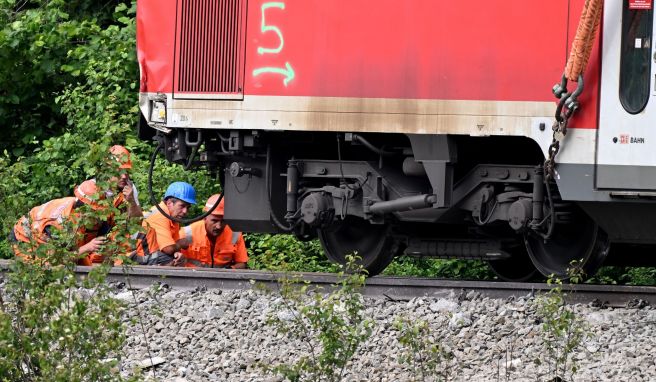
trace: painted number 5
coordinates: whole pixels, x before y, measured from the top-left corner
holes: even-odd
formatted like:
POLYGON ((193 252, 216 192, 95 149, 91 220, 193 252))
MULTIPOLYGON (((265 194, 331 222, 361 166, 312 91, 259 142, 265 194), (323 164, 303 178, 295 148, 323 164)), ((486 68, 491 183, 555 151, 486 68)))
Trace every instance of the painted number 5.
MULTIPOLYGON (((280 41, 278 48, 268 48, 258 47, 257 51, 259 55, 268 54, 277 54, 282 51, 284 44, 283 36, 281 31, 278 27, 266 25, 265 14, 266 9, 273 8, 285 9, 285 4, 282 2, 268 2, 263 4, 261 8, 262 16, 261 30, 262 34, 271 31, 276 33, 280 41)), ((289 63, 286 61, 284 67, 264 67, 253 70, 253 76, 258 76, 265 73, 270 73, 284 76, 283 83, 286 87, 295 77, 295 72, 289 63)))
POLYGON ((285 8, 285 4, 281 2, 269 2, 262 5, 262 17, 261 30, 263 34, 269 31, 273 31, 277 34, 280 41, 278 48, 268 48, 258 47, 258 53, 261 54, 269 53, 274 54, 279 53, 283 49, 284 43, 283 36, 281 31, 278 27, 266 25, 265 17, 265 13, 266 9, 271 8, 278 8, 284 10, 285 8))

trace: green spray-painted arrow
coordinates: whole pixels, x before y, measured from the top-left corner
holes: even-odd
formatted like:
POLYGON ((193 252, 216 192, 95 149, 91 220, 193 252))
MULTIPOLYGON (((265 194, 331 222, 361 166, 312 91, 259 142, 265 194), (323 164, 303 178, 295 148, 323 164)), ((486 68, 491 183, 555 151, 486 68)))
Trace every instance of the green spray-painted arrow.
POLYGON ((295 73, 288 61, 285 65, 286 68, 266 67, 253 70, 253 76, 257 76, 264 73, 271 73, 280 74, 285 76, 284 82, 283 82, 286 87, 290 81, 292 81, 295 77, 295 73))

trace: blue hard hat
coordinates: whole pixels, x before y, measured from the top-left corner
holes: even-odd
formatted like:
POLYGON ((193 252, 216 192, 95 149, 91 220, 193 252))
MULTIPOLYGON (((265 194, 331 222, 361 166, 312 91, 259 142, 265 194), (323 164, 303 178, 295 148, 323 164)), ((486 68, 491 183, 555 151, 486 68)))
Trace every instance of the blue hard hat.
POLYGON ((184 182, 172 182, 168 187, 164 195, 164 199, 167 199, 169 197, 173 197, 181 200, 191 204, 196 204, 196 193, 194 188, 191 184, 184 182))

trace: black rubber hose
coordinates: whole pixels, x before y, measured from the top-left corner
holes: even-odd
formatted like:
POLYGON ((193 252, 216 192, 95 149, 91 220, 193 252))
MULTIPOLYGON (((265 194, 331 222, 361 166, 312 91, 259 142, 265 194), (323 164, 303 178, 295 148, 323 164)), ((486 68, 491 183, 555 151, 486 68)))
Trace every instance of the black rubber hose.
POLYGON ((377 147, 372 144, 366 139, 360 135, 356 134, 352 134, 352 139, 362 144, 370 150, 379 155, 384 156, 392 156, 396 154, 394 152, 386 151, 377 147))
POLYGON ((223 137, 220 133, 217 133, 218 136, 222 142, 227 142, 231 139, 229 138, 227 138, 223 137))
POLYGON ((341 182, 349 189, 353 191, 357 191, 361 189, 368 182, 369 176, 368 171, 364 182, 362 184, 360 180, 356 180, 358 185, 354 187, 348 184, 345 177, 343 169, 343 165, 342 161, 341 150, 340 133, 336 133, 337 145, 337 151, 338 161, 341 177, 341 182))
POLYGON ((224 196, 223 191, 221 192, 217 201, 209 210, 197 217, 192 218, 188 219, 181 219, 175 218, 171 216, 162 209, 154 196, 152 182, 152 176, 154 168, 156 158, 158 153, 162 147, 162 142, 160 141, 154 151, 151 157, 149 169, 148 174, 148 189, 150 198, 150 202, 156 207, 159 212, 163 214, 166 218, 175 222, 183 224, 190 224, 197 221, 201 220, 208 216, 217 208, 224 196))
POLYGON ((200 145, 201 144, 193 146, 193 147, 192 151, 187 163, 184 167, 185 172, 186 171, 190 169, 193 163, 193 160, 197 153, 200 146, 200 145))
POLYGON ((555 209, 550 185, 547 181, 546 186, 547 190, 547 194, 550 206, 550 210, 551 218, 547 233, 544 237, 544 240, 549 240, 551 237, 554 231, 556 220, 555 209))

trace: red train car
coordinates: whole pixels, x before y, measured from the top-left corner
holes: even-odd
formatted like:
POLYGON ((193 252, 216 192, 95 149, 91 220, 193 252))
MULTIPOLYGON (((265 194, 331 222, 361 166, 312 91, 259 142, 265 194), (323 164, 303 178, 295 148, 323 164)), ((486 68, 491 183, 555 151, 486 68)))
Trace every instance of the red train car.
POLYGON ((291 232, 303 239, 319 238, 329 259, 342 262, 346 253, 357 252, 370 272, 376 275, 399 254, 486 259, 502 279, 525 280, 537 272, 564 276, 572 260, 580 260, 584 271, 592 274, 614 248, 647 254, 656 242, 656 149, 655 69, 652 42, 654 24, 652 0, 607 0, 599 32, 592 36, 589 64, 578 84, 585 84, 556 160, 556 168, 545 176, 543 169, 553 140, 552 126, 559 107, 551 87, 561 80, 585 0, 554 0, 539 2, 500 0, 465 2, 433 0, 139 0, 137 36, 140 71, 141 137, 156 139, 171 162, 205 164, 220 171, 226 203, 226 218, 235 229, 262 232, 291 232))

